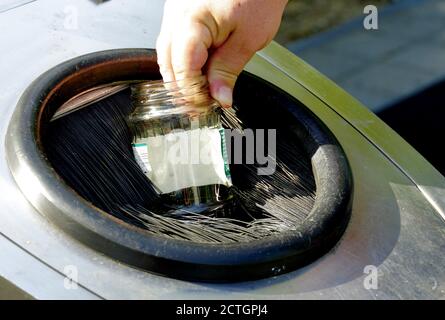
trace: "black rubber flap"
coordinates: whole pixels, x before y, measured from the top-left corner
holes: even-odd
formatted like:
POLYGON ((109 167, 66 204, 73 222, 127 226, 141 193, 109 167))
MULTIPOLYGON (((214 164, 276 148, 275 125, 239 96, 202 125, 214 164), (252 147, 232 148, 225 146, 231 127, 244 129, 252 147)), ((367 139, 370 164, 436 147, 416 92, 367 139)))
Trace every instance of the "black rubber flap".
POLYGON ((46 72, 32 83, 23 94, 12 117, 6 139, 7 158, 10 169, 23 193, 38 211, 68 233, 88 246, 126 263, 158 274, 182 279, 212 282, 230 282, 257 279, 285 273, 310 263, 330 250, 341 237, 349 220, 352 198, 352 176, 346 157, 339 143, 326 126, 311 112, 295 98, 264 80, 244 72, 238 80, 235 92, 235 104, 239 107, 240 115, 258 127, 270 128, 270 123, 278 124, 290 132, 310 164, 316 187, 316 196, 308 217, 290 230, 277 233, 272 236, 245 242, 216 244, 210 243, 196 243, 152 234, 132 223, 107 212, 106 204, 95 203, 79 190, 74 190, 73 183, 64 179, 53 167, 45 150, 45 140, 49 132, 49 120, 59 106, 70 97, 90 87, 118 80, 160 78, 154 50, 141 49, 120 49, 93 53, 67 61, 46 72), (31 181, 38 182, 33 189, 28 186, 31 181))

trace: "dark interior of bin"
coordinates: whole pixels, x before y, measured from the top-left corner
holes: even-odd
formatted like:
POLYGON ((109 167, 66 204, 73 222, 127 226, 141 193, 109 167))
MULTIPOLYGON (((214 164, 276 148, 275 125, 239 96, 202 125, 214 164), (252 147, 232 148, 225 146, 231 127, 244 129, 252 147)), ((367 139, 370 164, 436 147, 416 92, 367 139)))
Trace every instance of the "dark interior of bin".
MULTIPOLYGON (((103 101, 99 104, 85 108, 48 124, 43 139, 43 145, 49 160, 56 171, 77 193, 97 207, 129 223, 145 229, 153 229, 121 209, 127 207, 150 210, 161 215, 174 216, 174 212, 162 205, 162 201, 135 161, 131 147, 131 134, 124 120, 132 110, 128 89, 103 101)), ((258 129, 277 129, 277 173, 284 170, 291 171, 288 181, 277 179, 277 174, 259 177, 256 173, 258 164, 230 164, 235 198, 221 208, 204 213, 213 218, 232 218, 244 223, 260 222, 267 223, 270 213, 279 210, 278 214, 293 211, 292 220, 283 220, 282 230, 294 228, 288 223, 297 224, 306 219, 314 204, 316 189, 309 151, 303 148, 301 138, 298 134, 300 124, 290 111, 280 106, 273 88, 267 86, 265 82, 249 74, 242 74, 237 83, 234 100, 237 118, 242 121, 245 128, 258 129), (264 182, 269 186, 264 190, 264 182)))

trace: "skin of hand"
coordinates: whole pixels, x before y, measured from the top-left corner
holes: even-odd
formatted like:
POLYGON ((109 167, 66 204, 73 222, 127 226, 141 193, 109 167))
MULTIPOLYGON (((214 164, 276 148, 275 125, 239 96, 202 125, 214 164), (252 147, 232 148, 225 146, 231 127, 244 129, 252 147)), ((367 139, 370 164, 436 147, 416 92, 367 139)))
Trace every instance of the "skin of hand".
POLYGON ((156 45, 158 56, 158 62, 164 81, 173 81, 196 76, 206 73, 209 83, 211 96, 219 101, 222 106, 227 107, 232 106, 233 90, 237 78, 244 67, 254 54, 266 46, 273 38, 278 30, 287 0, 166 0, 161 29, 156 45))

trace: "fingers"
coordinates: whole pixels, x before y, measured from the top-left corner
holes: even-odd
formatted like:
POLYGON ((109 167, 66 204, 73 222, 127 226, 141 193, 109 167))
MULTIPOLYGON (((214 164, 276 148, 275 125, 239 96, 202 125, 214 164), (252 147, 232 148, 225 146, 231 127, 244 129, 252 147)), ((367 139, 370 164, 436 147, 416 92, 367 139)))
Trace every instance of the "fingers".
POLYGON ((212 43, 212 38, 207 28, 197 23, 191 23, 186 27, 181 28, 172 33, 163 24, 160 35, 157 40, 156 49, 157 47, 158 62, 164 81, 172 81, 201 75, 201 71, 207 60, 208 56, 208 49, 212 43))
POLYGON ((187 22, 176 32, 172 34, 171 49, 171 63, 176 80, 193 77, 201 75, 201 71, 207 60, 208 56, 208 49, 212 43, 212 37, 207 27, 197 22, 187 22))
POLYGON ((230 0, 197 0, 193 1, 173 0, 167 0, 165 6, 161 32, 157 42, 158 58, 161 73, 165 81, 179 80, 201 75, 203 67, 206 66, 206 71, 210 86, 211 95, 225 107, 231 107, 233 98, 233 90, 237 77, 256 51, 260 49, 272 39, 278 28, 286 0, 272 2, 265 0, 241 0, 237 2, 230 0), (251 18, 254 11, 255 20, 251 18))
POLYGON ((163 80, 166 82, 174 81, 175 79, 173 68, 171 62, 171 43, 168 37, 160 36, 157 40, 156 46, 158 63, 163 80))
POLYGON ((157 59, 161 74, 165 82, 169 82, 175 80, 173 69, 171 61, 171 38, 174 24, 172 23, 175 19, 174 15, 173 4, 171 1, 166 1, 164 6, 164 10, 160 32, 156 42, 157 59))
POLYGON ((254 48, 247 39, 244 38, 242 33, 235 31, 227 40, 227 41, 214 52, 209 59, 207 70, 207 74, 210 85, 210 90, 212 97, 218 101, 224 107, 231 107, 233 102, 233 89, 237 78, 247 63, 252 57, 258 48, 254 48))
POLYGON ((156 45, 158 56, 158 62, 164 81, 172 81, 201 75, 201 70, 205 63, 208 57, 208 49, 212 44, 212 36, 208 28, 195 17, 203 15, 196 9, 191 10, 190 7, 182 2, 174 1, 166 1, 160 33, 156 45))

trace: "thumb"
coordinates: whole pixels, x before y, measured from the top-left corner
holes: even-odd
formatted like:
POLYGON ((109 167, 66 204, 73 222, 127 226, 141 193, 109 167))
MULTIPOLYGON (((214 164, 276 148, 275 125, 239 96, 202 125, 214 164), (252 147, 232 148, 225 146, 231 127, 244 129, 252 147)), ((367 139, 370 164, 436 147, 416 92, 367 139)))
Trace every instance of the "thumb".
POLYGON ((235 31, 224 43, 213 52, 209 58, 207 65, 207 76, 209 83, 211 96, 215 99, 224 107, 231 107, 233 100, 233 89, 238 76, 256 51, 255 49, 251 49, 246 43, 250 43, 244 39, 235 31))

